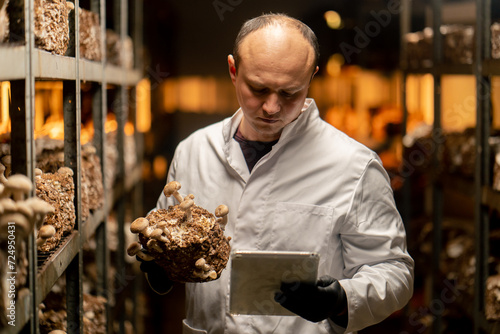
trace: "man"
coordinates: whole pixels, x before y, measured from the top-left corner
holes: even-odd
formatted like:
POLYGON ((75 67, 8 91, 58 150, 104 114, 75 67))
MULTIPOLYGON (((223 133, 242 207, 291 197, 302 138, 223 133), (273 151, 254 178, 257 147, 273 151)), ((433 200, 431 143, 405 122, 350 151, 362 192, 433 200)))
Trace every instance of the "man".
MULTIPOLYGON (((413 261, 406 251, 405 231, 395 206, 388 178, 377 155, 320 119, 318 110, 313 100, 306 98, 311 81, 318 70, 318 45, 314 33, 301 22, 282 14, 268 14, 252 19, 244 24, 237 38, 233 54, 228 57, 229 72, 241 108, 231 118, 197 131, 179 144, 170 167, 168 181, 175 180, 181 182, 183 195, 196 194, 196 204, 212 212, 223 202, 230 210, 226 234, 232 237, 231 250, 311 251, 320 254, 319 277, 317 284, 283 284, 281 292, 276 295, 276 301, 299 316, 239 316, 230 314, 228 310, 230 263, 219 279, 211 282, 186 284, 187 317, 184 322, 184 333, 339 333, 355 331, 378 322, 406 304, 412 295, 413 277, 413 261)), ((175 205, 173 199, 160 195, 157 209, 175 205)))

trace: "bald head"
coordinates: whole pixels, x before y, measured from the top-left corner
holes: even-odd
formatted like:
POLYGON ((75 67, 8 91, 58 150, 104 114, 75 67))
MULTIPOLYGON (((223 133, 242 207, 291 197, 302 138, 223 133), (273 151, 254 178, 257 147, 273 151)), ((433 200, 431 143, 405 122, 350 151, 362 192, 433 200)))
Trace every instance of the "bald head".
POLYGON ((284 26, 270 26, 258 30, 248 35, 242 42, 240 46, 240 66, 246 66, 246 68, 258 69, 269 73, 284 74, 290 74, 290 77, 296 76, 299 72, 309 78, 312 74, 315 67, 315 55, 313 49, 305 38, 296 29, 284 26))
POLYGON ((235 41, 233 52, 236 70, 237 70, 240 62, 246 57, 251 55, 244 51, 250 51, 248 44, 252 43, 267 48, 268 52, 284 51, 291 52, 290 46, 302 52, 306 51, 313 57, 307 56, 307 65, 310 65, 312 70, 317 67, 319 56, 319 47, 317 39, 313 31, 306 25, 300 21, 283 14, 265 14, 245 22, 240 31, 235 41))

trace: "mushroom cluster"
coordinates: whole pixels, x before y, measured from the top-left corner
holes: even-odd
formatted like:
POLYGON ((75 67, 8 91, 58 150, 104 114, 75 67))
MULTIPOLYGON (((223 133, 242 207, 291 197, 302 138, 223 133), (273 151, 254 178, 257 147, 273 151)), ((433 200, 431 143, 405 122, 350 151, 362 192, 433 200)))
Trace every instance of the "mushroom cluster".
MULTIPOLYGON (((15 285, 18 289, 26 285, 28 272, 27 245, 27 238, 36 226, 42 223, 46 215, 53 211, 53 207, 49 204, 39 198, 30 196, 33 188, 33 184, 27 176, 20 174, 10 175, 10 164, 6 166, 2 163, 2 171, 0 174, 0 268, 7 268, 7 264, 17 271, 15 278, 15 285), (15 266, 13 266, 12 259, 15 259, 15 266)), ((8 300, 4 298, 9 290, 11 282, 7 279, 7 272, 15 270, 13 269, 0 271, 0 327, 6 324, 5 312, 8 300)), ((56 231, 44 229, 38 236, 37 244, 43 243, 47 237, 56 231)), ((1 159, 4 163, 8 159, 1 159)))
MULTIPOLYGON (((103 179, 101 167, 101 162, 96 152, 96 148, 90 144, 81 145, 81 217, 84 222, 90 215, 90 210, 96 210, 102 207, 104 203, 104 196, 103 179)), ((38 138, 36 144, 41 147, 37 153, 37 162, 36 167, 41 170, 43 174, 50 173, 56 174, 60 168, 65 166, 64 157, 64 147, 62 141, 55 140, 48 138, 38 138)))
MULTIPOLYGON (((8 237, 9 231, 8 226, 15 223, 15 229, 16 237, 23 239, 32 231, 35 226, 39 227, 42 223, 46 215, 53 212, 54 208, 50 204, 39 198, 35 197, 30 197, 30 193, 33 189, 33 185, 31 181, 27 176, 20 174, 17 174, 6 177, 0 184, 0 217, 0 236, 8 237)), ((43 230, 42 236, 37 240, 37 244, 42 244, 46 238, 56 232, 51 228, 43 230)))
POLYGON ((130 256, 137 256, 146 261, 154 261, 164 268, 171 281, 184 282, 206 282, 219 278, 228 261, 230 250, 229 242, 231 238, 224 235, 224 229, 227 222, 228 207, 221 204, 215 211, 215 215, 206 210, 194 204, 194 195, 190 194, 183 198, 179 193, 181 186, 179 182, 173 181, 166 185, 163 191, 166 197, 173 196, 180 203, 165 209, 161 209, 151 212, 144 218, 138 218, 130 225, 131 233, 138 234, 139 242, 132 243, 127 250, 130 256))
POLYGON ((485 314, 487 320, 493 320, 497 321, 500 320, 500 274, 489 276, 486 282, 486 291, 485 314))
POLYGON ((35 169, 36 193, 37 197, 51 204, 54 208, 53 212, 46 217, 44 224, 47 227, 39 231, 40 236, 42 236, 42 232, 50 227, 55 231, 52 235, 48 237, 45 243, 37 243, 38 251, 43 252, 48 252, 56 248, 65 234, 71 233, 73 229, 76 220, 74 204, 74 193, 73 170, 67 167, 61 167, 54 173, 43 173, 39 168, 35 169))

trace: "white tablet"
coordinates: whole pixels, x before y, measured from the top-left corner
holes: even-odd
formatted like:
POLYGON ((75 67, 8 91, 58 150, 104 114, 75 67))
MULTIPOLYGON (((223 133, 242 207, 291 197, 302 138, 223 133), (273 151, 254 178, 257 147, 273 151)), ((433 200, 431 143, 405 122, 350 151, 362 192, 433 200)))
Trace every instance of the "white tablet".
POLYGON ((316 282, 319 262, 319 257, 318 253, 304 252, 276 251, 236 251, 231 254, 232 264, 231 268, 230 301, 230 313, 238 315, 296 315, 283 307, 274 300, 275 293, 279 291, 282 281, 293 281, 316 282))

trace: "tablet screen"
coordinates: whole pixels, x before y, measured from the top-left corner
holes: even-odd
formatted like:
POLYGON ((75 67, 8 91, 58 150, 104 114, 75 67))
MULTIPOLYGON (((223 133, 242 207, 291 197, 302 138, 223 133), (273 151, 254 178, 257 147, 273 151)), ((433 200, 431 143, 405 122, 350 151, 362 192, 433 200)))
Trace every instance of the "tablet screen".
POLYGON ((231 254, 232 263, 231 270, 230 313, 242 315, 296 315, 283 307, 274 300, 274 294, 279 291, 282 281, 293 281, 316 282, 319 262, 319 255, 315 253, 305 252, 275 251, 236 251, 231 254))

